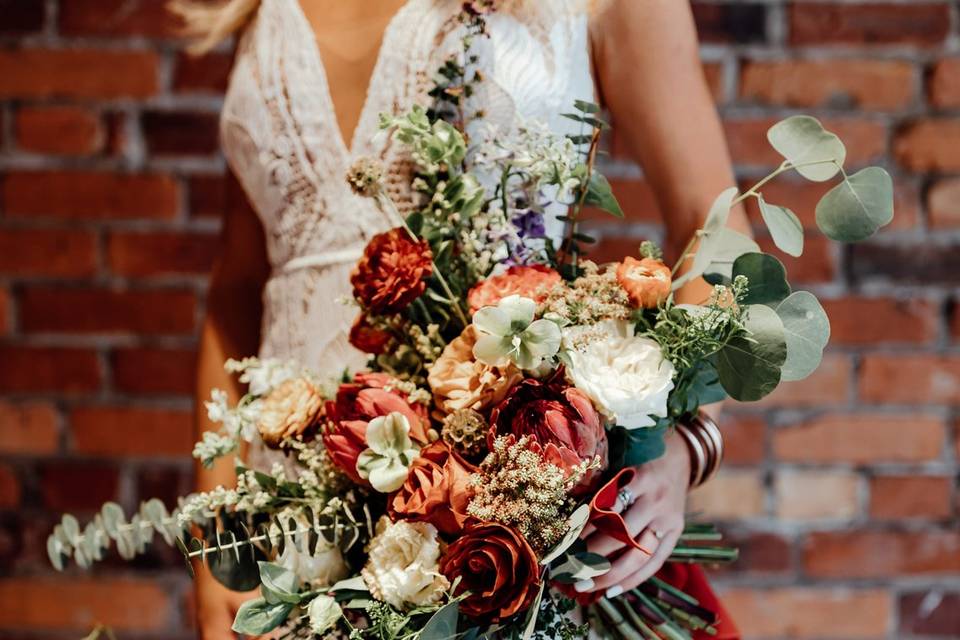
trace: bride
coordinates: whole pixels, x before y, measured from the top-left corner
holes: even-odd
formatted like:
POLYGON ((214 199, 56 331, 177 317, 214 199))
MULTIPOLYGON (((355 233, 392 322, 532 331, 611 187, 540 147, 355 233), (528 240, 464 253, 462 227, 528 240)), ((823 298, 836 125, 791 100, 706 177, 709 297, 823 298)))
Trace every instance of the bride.
MULTIPOLYGON (((401 208, 410 201, 406 161, 384 136, 376 136, 379 112, 402 113, 416 103, 427 103, 434 72, 458 44, 456 16, 463 3, 457 0, 230 0, 218 6, 178 0, 173 4, 199 39, 197 49, 206 50, 232 34, 240 36, 221 120, 222 145, 232 174, 221 254, 212 276, 198 364, 198 398, 208 398, 212 387, 231 390, 234 402, 242 393, 221 364, 259 351, 260 356, 293 358, 321 372, 337 373, 347 364, 357 369, 365 358, 346 341, 354 310, 337 300, 349 294, 349 272, 369 237, 389 225, 369 200, 353 195, 343 175, 358 156, 377 156, 387 168, 387 187, 401 208)), ((600 101, 611 114, 619 135, 639 162, 665 216, 667 250, 676 255, 700 225, 715 195, 735 182, 722 130, 703 76, 689 3, 673 0, 485 0, 496 5, 478 63, 485 76, 484 117, 503 125, 519 118, 536 118, 560 128, 557 116, 577 99, 600 101)), ((629 492, 636 498, 624 516, 633 534, 656 553, 649 558, 632 549, 618 558, 609 573, 577 588, 614 594, 638 585, 660 569, 682 530, 691 457, 681 437, 671 435, 666 456, 641 468, 629 492)), ((230 626, 243 595, 227 591, 204 572, 197 580, 199 634, 207 640, 233 638, 230 626)), ((212 470, 198 470, 198 491, 232 483, 232 463, 223 461, 212 470)), ((624 545, 597 534, 587 539, 590 550, 609 556, 624 545)), ((707 297, 703 281, 686 286, 679 297, 698 302, 707 297)), ((730 226, 748 230, 743 212, 736 212, 730 226)), ((201 410, 197 419, 200 431, 210 427, 201 410)), ((251 451, 248 456, 263 463, 265 451, 251 451)))

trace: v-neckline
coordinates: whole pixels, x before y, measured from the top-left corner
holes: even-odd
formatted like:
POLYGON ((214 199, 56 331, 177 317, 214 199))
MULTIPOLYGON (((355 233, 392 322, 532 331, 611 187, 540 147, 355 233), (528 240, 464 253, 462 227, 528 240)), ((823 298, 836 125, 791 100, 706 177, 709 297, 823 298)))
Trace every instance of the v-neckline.
POLYGON ((405 0, 387 22, 381 37, 373 69, 368 80, 361 109, 356 123, 348 141, 339 122, 329 83, 327 71, 314 29, 299 0, 290 0, 290 4, 294 5, 293 10, 300 25, 308 34, 313 58, 315 62, 321 85, 319 89, 325 102, 338 147, 346 158, 352 158, 358 146, 358 142, 363 130, 371 117, 370 109, 374 107, 373 103, 383 70, 386 53, 390 50, 395 31, 400 20, 416 0, 405 0))

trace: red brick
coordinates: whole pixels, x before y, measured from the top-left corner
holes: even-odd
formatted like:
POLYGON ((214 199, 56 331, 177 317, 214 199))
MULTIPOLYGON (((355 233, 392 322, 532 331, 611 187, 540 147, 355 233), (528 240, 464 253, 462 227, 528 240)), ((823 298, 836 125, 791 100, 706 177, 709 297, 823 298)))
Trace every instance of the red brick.
POLYGON ((832 638, 859 639, 872 639, 886 637, 891 628, 892 608, 890 595, 882 589, 856 590, 841 588, 783 587, 751 588, 740 587, 723 591, 722 600, 746 638, 822 638, 826 629, 832 638))
POLYGON ((224 177, 215 175, 191 176, 189 183, 189 205, 191 217, 216 218, 221 218, 224 214, 226 206, 226 186, 224 177))
POLYGON ((61 0, 59 15, 59 28, 62 34, 73 36, 141 36, 152 38, 171 38, 177 36, 183 25, 166 8, 166 3, 155 0, 61 0))
POLYGON ((928 592, 918 592, 903 594, 900 601, 900 630, 902 634, 940 637, 945 638, 956 638, 960 625, 960 592, 955 591, 951 592, 939 588, 935 588, 928 592))
POLYGON ((173 177, 157 174, 123 174, 77 171, 73 172, 29 172, 8 174, 3 183, 3 206, 7 215, 15 217, 47 217, 73 219, 170 219, 177 215, 179 187, 173 177))
POLYGON ((101 576, 94 578, 72 576, 42 577, 23 576, 0 579, 0 626, 7 628, 33 628, 39 630, 59 630, 85 634, 98 623, 117 631, 159 631, 165 629, 174 613, 171 591, 155 581, 101 576), (58 602, 57 607, 48 606, 52 602, 58 602))
POLYGON ((0 400, 0 452, 8 454, 48 454, 56 452, 59 447, 59 432, 57 411, 52 405, 43 403, 30 403, 16 404, 0 400))
POLYGON ((158 55, 150 51, 92 50, 78 49, 60 50, 28 49, 0 50, 0 98, 43 98, 64 97, 102 99, 125 98, 144 98, 154 95, 158 89, 158 55))
POLYGON ((640 244, 648 238, 629 234, 614 235, 617 231, 606 225, 600 231, 589 225, 585 225, 581 230, 589 235, 591 234, 598 238, 597 244, 584 247, 588 258, 600 264, 622 260, 626 256, 638 256, 640 244))
POLYGON ((229 75, 232 65, 232 58, 229 54, 215 53, 209 53, 202 56, 196 56, 181 52, 177 54, 173 82, 173 90, 179 93, 206 93, 219 95, 225 92, 228 84, 229 75))
POLYGON ((924 518, 930 520, 936 520, 950 517, 952 510, 952 501, 953 479, 949 477, 937 476, 921 476, 886 475, 870 478, 870 514, 873 518, 898 520, 906 518, 924 518))
POLYGON ((84 462, 72 460, 57 460, 43 463, 40 468, 40 479, 44 503, 49 510, 60 512, 72 512, 76 511, 89 512, 98 511, 104 502, 118 499, 119 474, 117 469, 101 461, 93 462, 84 462))
POLYGON ((85 277, 94 275, 97 270, 97 240, 92 232, 54 229, 0 229, 0 273, 23 276, 85 277))
POLYGON ((791 571, 793 567, 791 547, 790 541, 779 535, 771 533, 745 532, 733 532, 724 536, 724 543, 739 549, 739 556, 736 562, 731 565, 720 566, 711 569, 711 574, 714 570, 726 573, 745 574, 781 574, 791 571))
POLYGON ((3 17, 3 21, 0 21, 0 35, 23 35, 42 31, 45 19, 45 3, 34 0, 0 0, 0 13, 3 17))
POLYGON ((91 406, 74 409, 70 415, 72 442, 72 450, 82 454, 127 457, 125 456, 188 456, 194 443, 192 419, 191 412, 187 411, 126 407, 91 406))
POLYGON ((860 393, 863 400, 873 403, 926 405, 931 404, 945 404, 956 405, 960 399, 960 357, 922 355, 906 355, 902 356, 877 354, 865 357, 861 370, 860 393))
MULTIPOLYGON (((766 136, 768 129, 779 120, 771 118, 760 119, 739 119, 727 120, 724 124, 728 141, 734 161, 739 164, 773 168, 780 165, 783 159, 770 145, 766 136)), ((887 129, 882 123, 866 119, 846 118, 830 118, 822 120, 824 127, 838 135, 844 143, 847 149, 846 167, 863 165, 878 160, 886 153, 887 129)), ((789 206, 785 201, 782 205, 789 206)))
POLYGON ((883 462, 921 462, 939 459, 944 454, 946 426, 941 418, 920 415, 856 414, 829 413, 801 423, 779 428, 773 433, 772 450, 776 459, 790 462, 867 464, 883 462))
POLYGON ((142 334, 191 334, 195 325, 196 297, 192 292, 179 290, 145 290, 141 291, 50 287, 39 287, 26 288, 20 300, 21 329, 29 333, 112 333, 116 332, 142 334))
MULTIPOLYGON (((816 207, 822 197, 834 186, 834 182, 818 183, 792 178, 775 180, 762 187, 761 192, 768 203, 785 206, 793 211, 799 218, 805 229, 817 229, 815 215, 816 207)), ((887 229, 909 229, 917 226, 920 215, 920 199, 918 189, 911 181, 897 180, 894 186, 894 204, 895 216, 887 229)), ((746 201, 747 211, 753 225, 758 229, 765 228, 756 203, 756 199, 751 198, 746 201)), ((750 180, 743 183, 740 188, 745 191, 752 187, 758 180, 750 180)))
POLYGON ((934 66, 929 77, 928 88, 928 95, 931 103, 938 108, 951 108, 960 107, 960 58, 943 59, 934 66))
POLYGON ((12 393, 57 391, 71 393, 87 393, 95 391, 99 388, 101 377, 97 354, 94 350, 61 348, 13 346, 0 346, 0 362, 4 363, 0 370, 0 391, 12 393))
POLYGON ((61 155, 86 155, 96 153, 103 148, 107 138, 105 127, 97 114, 89 109, 66 106, 24 108, 18 111, 15 126, 17 142, 20 148, 31 152, 61 155))
POLYGON ((851 520, 859 514, 859 497, 860 485, 858 475, 843 471, 801 470, 782 470, 777 473, 774 489, 777 517, 782 521, 806 522, 817 519, 840 520, 851 520))
POLYGON ((772 394, 760 401, 759 406, 768 406, 772 407, 785 406, 821 407, 847 404, 851 387, 852 364, 849 358, 835 354, 826 354, 819 368, 811 376, 801 381, 782 383, 772 394))
POLYGON ((806 284, 832 282, 836 277, 838 271, 835 256, 837 245, 822 235, 806 235, 803 254, 799 257, 795 257, 785 254, 776 248, 769 236, 765 235, 757 235, 756 240, 763 251, 775 255, 784 264, 792 284, 806 284))
POLYGON ((208 155, 216 153, 219 148, 218 119, 217 114, 205 113, 150 111, 142 115, 142 127, 148 153, 155 156, 208 155))
POLYGON ((691 3, 700 41, 710 43, 752 43, 763 42, 766 38, 766 24, 767 8, 759 2, 743 3, 705 3, 696 1, 691 3))
POLYGON ((791 43, 797 45, 828 44, 892 45, 897 44, 920 45, 935 45, 944 41, 950 31, 950 9, 947 3, 914 1, 907 4, 887 4, 875 2, 859 4, 834 4, 823 2, 792 3, 789 8, 789 27, 791 43))
POLYGON ((176 274, 208 274, 211 269, 218 250, 217 236, 204 233, 166 232, 117 232, 109 236, 107 247, 108 264, 112 272, 121 275, 137 277, 176 274))
POLYGON ((760 463, 764 457, 766 424, 762 417, 757 416, 722 414, 719 419, 724 441, 724 464, 742 464, 747 465, 760 463))
POLYGON ((867 282, 895 282, 898 286, 912 283, 924 286, 932 286, 937 284, 960 285, 960 251, 947 235, 946 242, 934 242, 912 238, 905 238, 895 243, 867 242, 856 244, 848 248, 848 268, 850 281, 856 285, 867 282))
POLYGON ((921 532, 903 532, 858 530, 854 531, 813 533, 807 539, 803 548, 804 568, 809 576, 819 578, 864 578, 899 577, 917 574, 932 575, 937 574, 946 575, 960 573, 960 539, 955 530, 929 530, 921 532))
POLYGON ((901 343, 922 344, 932 342, 938 338, 940 321, 940 305, 931 301, 922 299, 903 299, 851 297, 835 300, 821 300, 831 322, 831 343, 842 345, 870 345, 880 343, 901 343))
POLYGON ((764 515, 764 484, 762 474, 758 470, 735 469, 727 467, 709 482, 691 491, 688 505, 689 509, 708 521, 739 521, 764 515))
POLYGON ((914 68, 910 63, 895 61, 863 60, 789 60, 772 62, 752 61, 745 63, 741 75, 740 98, 767 104, 808 108, 826 106, 856 107, 863 109, 894 110, 908 106, 914 98, 914 68))
POLYGON ((115 387, 122 392, 138 394, 170 394, 191 395, 195 392, 196 354, 194 350, 185 349, 134 348, 116 350, 113 357, 113 374, 112 379, 115 387))
POLYGON ((20 482, 15 469, 9 465, 0 463, 0 509, 12 509, 18 507, 20 503, 21 493, 20 482))
POLYGON ((960 178, 951 178, 938 180, 930 189, 927 195, 927 204, 930 226, 937 229, 952 228, 960 227, 960 178))
POLYGON ((912 171, 921 172, 927 171, 938 172, 960 171, 960 118, 930 118, 917 121, 907 126, 898 132, 894 145, 894 153, 897 160, 902 166, 912 171))

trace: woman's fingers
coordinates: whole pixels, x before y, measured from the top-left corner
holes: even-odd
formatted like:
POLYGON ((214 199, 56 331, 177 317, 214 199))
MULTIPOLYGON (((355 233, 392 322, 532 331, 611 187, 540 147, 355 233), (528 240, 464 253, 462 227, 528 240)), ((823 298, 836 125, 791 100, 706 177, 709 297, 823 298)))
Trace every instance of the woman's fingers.
POLYGON ((620 584, 623 580, 633 574, 654 554, 659 542, 651 530, 647 529, 639 536, 638 542, 643 549, 632 548, 614 562, 612 568, 605 574, 594 579, 591 591, 605 591, 620 584))
MULTIPOLYGON (((654 517, 654 508, 642 495, 627 511, 624 518, 629 534, 633 537, 638 536, 654 517)), ((597 532, 587 539, 587 549, 591 552, 606 556, 623 547, 624 543, 605 534, 597 532)))
POLYGON ((666 532, 655 553, 649 560, 638 568, 631 574, 622 580, 620 584, 621 592, 628 591, 635 588, 656 574, 667 560, 672 552, 677 543, 682 532, 682 528, 669 530, 671 531, 666 532))

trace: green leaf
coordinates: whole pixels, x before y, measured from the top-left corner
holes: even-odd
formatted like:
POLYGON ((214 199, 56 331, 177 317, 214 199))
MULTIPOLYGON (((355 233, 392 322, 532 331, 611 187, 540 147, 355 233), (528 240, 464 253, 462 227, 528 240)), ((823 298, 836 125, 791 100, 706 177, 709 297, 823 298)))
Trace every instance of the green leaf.
POLYGON ((759 246, 750 238, 730 228, 722 228, 719 232, 708 236, 702 240, 690 270, 683 277, 673 282, 673 291, 677 289, 691 279, 707 272, 721 275, 721 280, 729 280, 732 275, 733 262, 745 253, 760 252, 759 246))
POLYGON ((585 527, 589 519, 590 509, 589 505, 584 504, 577 508, 568 518, 568 531, 560 541, 545 555, 541 561, 541 565, 547 565, 562 554, 579 538, 580 534, 585 527))
POLYGON ((580 100, 575 100, 574 105, 577 110, 586 113, 598 113, 600 109, 599 105, 591 102, 580 100))
POLYGON ((589 205, 593 205, 619 218, 624 218, 624 213, 613 193, 609 181, 603 175, 598 172, 593 172, 590 179, 586 196, 584 202, 589 205))
POLYGON ((762 253, 747 253, 737 258, 733 265, 732 274, 733 279, 739 275, 747 277, 749 284, 748 292, 742 302, 746 304, 761 304, 772 305, 781 301, 791 294, 791 289, 786 277, 786 271, 782 263, 774 256, 762 253))
POLYGON ((893 186, 891 177, 884 169, 877 167, 868 167, 848 178, 825 194, 816 207, 816 222, 825 235, 835 240, 845 242, 854 242, 865 239, 890 222, 893 217, 893 186))
POLYGON ((703 226, 703 232, 706 234, 713 234, 719 231, 726 226, 732 204, 738 192, 737 187, 730 187, 719 195, 712 205, 703 226))
POLYGON ((842 142, 836 135, 825 130, 818 120, 809 116, 798 115, 790 117, 774 125, 768 132, 767 136, 770 143, 777 151, 791 163, 802 176, 812 181, 819 182, 828 180, 838 173, 846 158, 846 150, 842 142), (798 166, 812 162, 821 162, 807 166, 798 166))
POLYGON ((530 640, 534 634, 543 596, 546 583, 542 581, 540 588, 536 597, 528 610, 526 622, 521 640, 530 640))
POLYGON ((256 598, 245 602, 238 609, 232 628, 235 632, 248 635, 260 635, 268 632, 280 626, 288 617, 294 606, 294 604, 282 602, 270 604, 263 598, 256 598))
MULTIPOLYGON (((666 425, 657 425, 659 426, 634 429, 625 429, 624 455, 623 466, 637 466, 659 458, 665 453, 666 447, 664 439, 666 434, 666 425)), ((615 427, 620 430, 623 427, 615 427)))
POLYGON ((764 305, 750 305, 748 309, 745 324, 750 336, 736 336, 717 354, 716 365, 721 383, 728 394, 734 399, 740 401, 757 401, 774 390, 781 380, 781 369, 786 359, 786 342, 783 324, 775 311, 764 305))
POLYGON ((262 593, 268 602, 286 602, 296 604, 300 602, 301 597, 297 590, 299 582, 295 573, 277 564, 262 561, 258 563, 262 593))
POLYGON ((562 583, 571 583, 590 578, 594 578, 605 574, 611 569, 611 563, 607 558, 598 554, 587 552, 568 555, 563 562, 551 570, 551 578, 562 583))
POLYGON ((787 381, 794 381, 806 378, 818 367, 822 359, 823 350, 829 341, 830 331, 829 319, 816 297, 811 292, 799 291, 794 293, 780 303, 775 309, 783 324, 788 356, 782 368, 782 380, 787 381))
POLYGON ((453 601, 440 608, 427 622, 421 631, 419 636, 419 640, 452 640, 457 634, 457 628, 459 620, 459 601, 453 601))
POLYGON ((419 236, 421 233, 423 227, 424 219, 423 213, 419 211, 415 211, 407 216, 406 223, 409 229, 415 234, 419 236))
POLYGON ((767 203, 761 194, 757 196, 761 215, 770 233, 774 243, 779 249, 792 256, 797 257, 802 254, 804 243, 804 232, 802 224, 795 214, 789 209, 784 207, 767 203))

